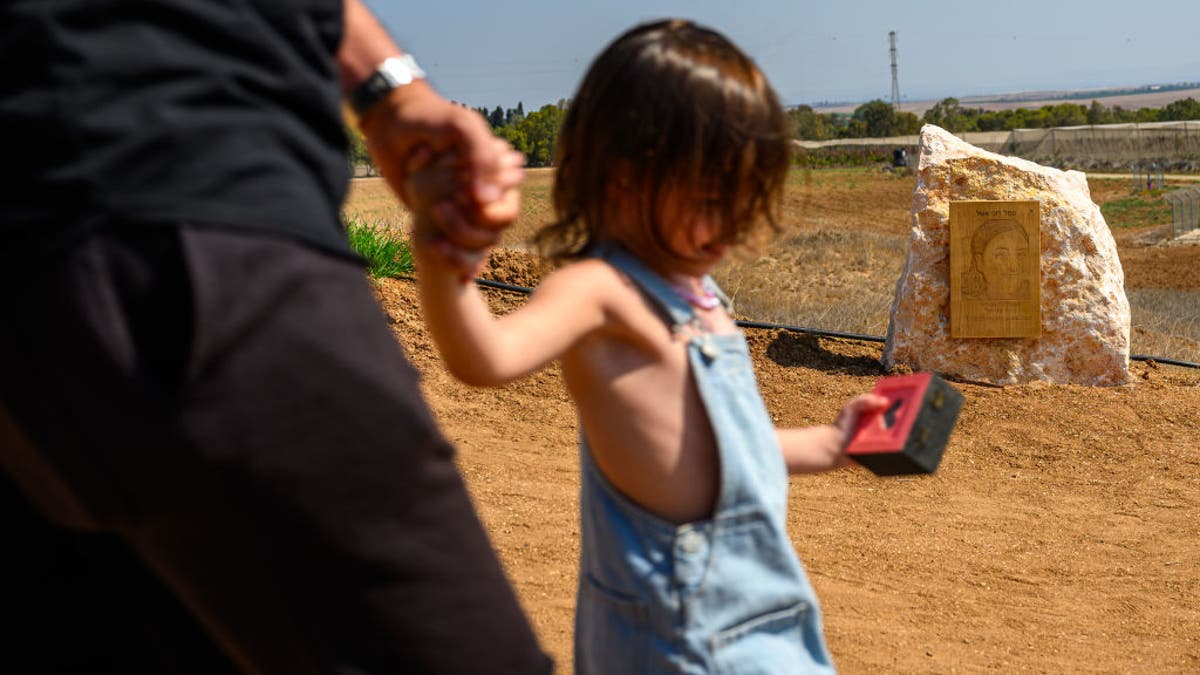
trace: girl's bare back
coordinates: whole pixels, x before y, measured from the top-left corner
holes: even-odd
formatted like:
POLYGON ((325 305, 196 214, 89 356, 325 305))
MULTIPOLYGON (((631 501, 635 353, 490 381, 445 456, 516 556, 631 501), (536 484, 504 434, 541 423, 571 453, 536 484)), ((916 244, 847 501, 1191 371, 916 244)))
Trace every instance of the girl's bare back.
MULTIPOLYGON (((578 409, 583 430, 596 464, 612 485, 637 504, 665 520, 678 524, 710 516, 717 496, 719 468, 714 438, 687 360, 686 337, 672 333, 664 319, 629 279, 603 261, 587 260, 560 270, 557 274, 574 277, 581 287, 592 288, 587 297, 602 304, 608 317, 604 328, 585 335, 563 355, 562 364, 567 388, 578 409)), ((706 312, 710 325, 723 332, 735 330, 734 324, 721 307, 706 312)))

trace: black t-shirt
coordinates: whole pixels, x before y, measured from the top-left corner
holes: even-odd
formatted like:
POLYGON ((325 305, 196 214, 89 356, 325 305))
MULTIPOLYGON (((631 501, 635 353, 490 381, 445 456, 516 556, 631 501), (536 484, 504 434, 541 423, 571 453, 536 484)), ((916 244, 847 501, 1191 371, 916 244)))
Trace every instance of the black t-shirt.
POLYGON ((338 212, 349 180, 334 58, 342 33, 342 3, 338 0, 4 0, 0 5, 0 171, 0 264, 38 257, 66 245, 92 229, 112 224, 207 224, 279 233, 349 256, 338 212))

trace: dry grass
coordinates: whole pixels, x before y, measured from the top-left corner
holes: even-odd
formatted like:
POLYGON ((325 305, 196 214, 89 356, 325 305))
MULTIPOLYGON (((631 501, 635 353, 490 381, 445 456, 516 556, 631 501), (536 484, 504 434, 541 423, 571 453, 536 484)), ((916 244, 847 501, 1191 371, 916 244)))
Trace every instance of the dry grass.
POLYGON ((790 233, 777 240, 760 257, 747 261, 731 260, 722 264, 714 276, 731 297, 740 316, 760 321, 784 323, 837 331, 882 335, 886 328, 896 280, 899 276, 907 250, 907 237, 856 230, 817 229, 790 233))
POLYGON ((343 217, 346 222, 355 221, 377 224, 383 227, 407 231, 412 221, 411 213, 401 205, 381 177, 351 180, 350 189, 343 208, 343 217))
POLYGON ((1150 289, 1129 289, 1126 293, 1131 306, 1133 353, 1156 356, 1200 363, 1200 290, 1150 289))

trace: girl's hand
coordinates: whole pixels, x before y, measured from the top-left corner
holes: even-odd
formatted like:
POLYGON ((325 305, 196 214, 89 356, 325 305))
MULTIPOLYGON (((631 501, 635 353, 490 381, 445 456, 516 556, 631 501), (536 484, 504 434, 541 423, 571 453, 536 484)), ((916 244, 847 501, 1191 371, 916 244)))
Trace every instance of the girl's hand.
POLYGON ((401 187, 414 214, 413 246, 433 252, 440 262, 454 268, 465 278, 477 274, 489 248, 499 241, 501 231, 511 225, 519 213, 519 181, 523 173, 524 156, 510 148, 503 140, 494 139, 495 148, 501 159, 498 170, 502 174, 497 181, 508 185, 495 200, 478 205, 464 188, 465 177, 456 153, 448 152, 436 157, 426 146, 415 150, 406 167, 407 178, 401 187))
POLYGON ((843 407, 833 425, 840 434, 837 462, 837 466, 845 466, 851 461, 846 452, 846 447, 851 439, 863 415, 869 413, 885 409, 889 403, 888 398, 872 393, 865 393, 850 399, 843 407))

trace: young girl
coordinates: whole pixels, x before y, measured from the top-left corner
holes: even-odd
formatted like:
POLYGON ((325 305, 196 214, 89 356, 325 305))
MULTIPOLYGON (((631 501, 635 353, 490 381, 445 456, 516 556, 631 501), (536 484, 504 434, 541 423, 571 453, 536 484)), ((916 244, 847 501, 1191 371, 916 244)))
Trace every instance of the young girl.
POLYGON ((499 319, 492 316, 475 285, 463 283, 459 268, 429 236, 431 219, 446 216, 434 203, 449 193, 455 179, 450 161, 437 164, 408 183, 418 205, 414 239, 424 313, 448 369, 470 385, 499 386, 561 358, 564 379, 580 419, 582 546, 577 611, 575 670, 582 674, 662 672, 810 673, 832 671, 816 599, 785 530, 787 474, 829 470, 846 464, 845 443, 860 414, 882 406, 885 400, 868 394, 849 401, 834 425, 776 430, 760 398, 744 338, 728 313, 728 302, 708 274, 730 248, 777 221, 790 154, 785 115, 761 72, 741 51, 718 33, 678 19, 638 26, 618 38, 594 61, 567 113, 559 140, 555 203, 558 220, 537 235, 552 257, 572 261, 546 277, 524 307, 499 319))

